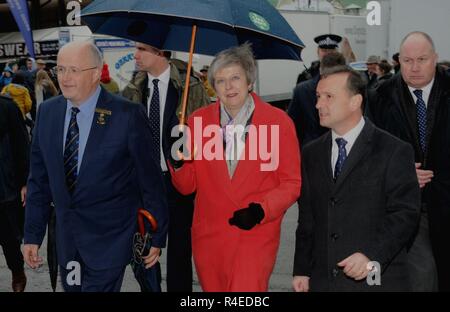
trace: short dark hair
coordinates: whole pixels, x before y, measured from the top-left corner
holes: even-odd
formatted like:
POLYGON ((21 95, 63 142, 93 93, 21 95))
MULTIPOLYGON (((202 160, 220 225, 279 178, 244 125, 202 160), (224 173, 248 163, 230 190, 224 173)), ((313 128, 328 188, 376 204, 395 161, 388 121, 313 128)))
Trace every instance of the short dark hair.
POLYGON ((332 52, 324 56, 320 62, 320 69, 321 71, 325 69, 326 68, 334 67, 340 65, 346 65, 346 61, 345 58, 342 53, 336 52, 332 52))
POLYGON ((389 73, 392 69, 392 65, 385 59, 382 59, 378 65, 383 73, 384 75, 389 73))
POLYGON ((25 83, 25 76, 22 71, 17 71, 19 72, 15 73, 11 81, 11 83, 22 85, 26 84, 25 83))
POLYGON ((167 60, 170 60, 172 57, 172 51, 167 50, 163 50, 162 52, 164 56, 167 60))
POLYGON ((348 74, 346 87, 349 92, 353 95, 361 94, 362 98, 361 108, 364 113, 365 102, 366 98, 366 86, 367 84, 365 80, 359 72, 346 65, 341 65, 337 66, 331 67, 323 69, 322 78, 326 78, 331 75, 345 73, 343 74, 348 74))
POLYGON ((392 59, 396 61, 398 64, 399 62, 399 52, 398 52, 394 54, 393 53, 392 59))
POLYGON ((442 61, 441 61, 437 64, 441 66, 446 66, 450 68, 450 61, 444 60, 442 61))

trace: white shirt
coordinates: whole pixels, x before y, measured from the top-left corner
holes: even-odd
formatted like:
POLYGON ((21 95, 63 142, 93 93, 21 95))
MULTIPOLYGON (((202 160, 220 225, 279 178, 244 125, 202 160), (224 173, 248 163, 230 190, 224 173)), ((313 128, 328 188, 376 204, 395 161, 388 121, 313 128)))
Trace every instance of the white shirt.
POLYGON ((331 164, 333 176, 334 176, 334 171, 335 167, 338 157, 339 148, 337 144, 335 139, 338 138, 343 138, 347 143, 345 147, 347 153, 347 157, 348 157, 353 146, 355 142, 362 130, 365 124, 365 120, 362 116, 358 124, 352 129, 342 136, 339 135, 332 130, 332 147, 331 164))
POLYGON ((149 95, 147 102, 147 112, 151 111, 150 110, 150 104, 154 89, 153 80, 155 79, 159 79, 158 86, 160 101, 160 138, 161 164, 161 168, 163 172, 168 170, 167 166, 163 152, 162 145, 162 139, 163 119, 165 106, 170 78, 170 65, 167 68, 160 76, 156 77, 152 76, 151 74, 147 72, 148 77, 148 81, 149 95))
POLYGON ((417 102, 417 98, 413 91, 418 90, 422 90, 422 97, 425 103, 426 108, 428 108, 428 104, 429 98, 434 81, 434 77, 433 79, 429 84, 424 87, 420 89, 415 88, 408 86, 409 91, 411 94, 413 98, 415 103, 417 102))

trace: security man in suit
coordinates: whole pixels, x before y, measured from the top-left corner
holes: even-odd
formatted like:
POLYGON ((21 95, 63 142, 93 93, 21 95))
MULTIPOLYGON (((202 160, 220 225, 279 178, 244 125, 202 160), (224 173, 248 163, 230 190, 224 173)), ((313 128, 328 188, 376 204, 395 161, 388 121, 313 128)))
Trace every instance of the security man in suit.
POLYGON ((413 291, 450 291, 450 254, 448 250, 448 237, 450 237, 450 164, 449 160, 450 142, 450 74, 437 65, 438 55, 431 37, 423 32, 412 32, 403 39, 400 46, 400 72, 369 93, 369 97, 367 113, 376 125, 410 144, 415 152, 416 171, 422 193, 421 220, 408 255, 409 267, 414 280, 413 291))
MULTIPOLYGON (((158 160, 163 174, 169 208, 168 242, 167 257, 167 292, 191 292, 193 279, 191 241, 191 229, 194 205, 193 200, 193 194, 186 196, 182 195, 173 187, 170 174, 166 161, 170 159, 172 143, 177 139, 171 137, 171 130, 179 124, 178 116, 181 109, 182 96, 185 85, 185 70, 180 66, 185 63, 178 60, 172 62, 167 59, 162 50, 146 44, 137 42, 135 56, 136 65, 139 71, 123 91, 123 96, 132 101, 141 104, 146 110, 150 120, 152 128, 155 134, 152 146, 157 148, 158 160)), ((209 104, 209 98, 200 79, 192 75, 190 79, 187 109, 187 116, 198 108, 209 104)))

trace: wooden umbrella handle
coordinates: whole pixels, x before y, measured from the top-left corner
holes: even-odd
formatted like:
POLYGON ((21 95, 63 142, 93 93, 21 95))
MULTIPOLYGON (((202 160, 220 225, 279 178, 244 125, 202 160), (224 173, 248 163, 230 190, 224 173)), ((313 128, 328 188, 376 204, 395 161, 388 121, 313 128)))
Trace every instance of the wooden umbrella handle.
POLYGON ((138 210, 138 221, 139 231, 141 235, 145 235, 145 231, 144 218, 148 219, 147 220, 150 224, 153 232, 155 232, 157 229, 157 222, 156 220, 151 213, 144 209, 140 208, 138 210))
POLYGON ((187 75, 184 88, 183 95, 182 104, 181 115, 179 124, 181 125, 185 125, 186 113, 187 104, 188 96, 190 81, 190 76, 192 67, 193 57, 195 42, 197 27, 198 26, 194 24, 192 28, 191 43, 190 45, 189 58, 187 69, 187 75))

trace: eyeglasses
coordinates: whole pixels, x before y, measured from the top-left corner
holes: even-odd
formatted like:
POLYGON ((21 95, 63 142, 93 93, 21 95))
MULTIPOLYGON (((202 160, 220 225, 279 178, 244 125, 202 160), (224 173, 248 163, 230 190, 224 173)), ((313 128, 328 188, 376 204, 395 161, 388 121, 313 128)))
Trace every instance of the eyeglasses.
POLYGON ((57 75, 62 76, 66 74, 67 73, 70 75, 77 75, 81 73, 82 72, 90 70, 95 69, 98 67, 96 66, 84 69, 82 69, 75 67, 67 67, 67 68, 63 66, 56 66, 56 71, 57 75))

